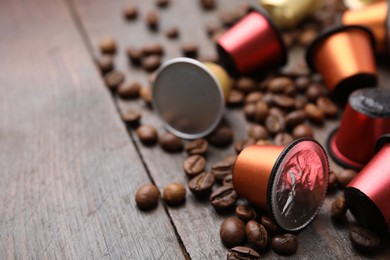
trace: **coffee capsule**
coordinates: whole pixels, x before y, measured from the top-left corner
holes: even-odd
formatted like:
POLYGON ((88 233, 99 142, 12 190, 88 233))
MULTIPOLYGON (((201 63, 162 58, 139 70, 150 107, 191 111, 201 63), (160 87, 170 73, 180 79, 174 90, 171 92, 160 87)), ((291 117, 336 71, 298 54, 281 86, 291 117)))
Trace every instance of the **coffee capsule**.
POLYGON ((361 25, 369 28, 372 32, 376 40, 376 51, 381 54, 390 52, 390 28, 389 5, 389 0, 385 0, 387 1, 373 3, 361 9, 355 10, 348 10, 343 14, 342 19, 342 23, 346 25, 361 25))
POLYGON ((374 38, 370 30, 364 27, 358 26, 337 26, 321 32, 314 41, 309 46, 306 53, 306 59, 311 69, 320 72, 327 87, 337 101, 344 102, 346 101, 350 93, 359 88, 376 86, 377 82, 377 71, 373 48, 375 44, 374 38))
POLYGON ((375 2, 383 1, 381 0, 343 0, 345 6, 349 9, 359 9, 371 4, 375 2))
POLYGON ((390 133, 381 137, 377 143, 377 153, 346 188, 344 192, 348 208, 354 216, 359 224, 366 227, 379 234, 383 235, 390 232, 390 206, 389 202, 390 194, 390 166, 389 162, 390 154, 390 133))
POLYGON ((260 0, 260 4, 270 15, 278 26, 284 29, 292 28, 299 24, 303 20, 307 17, 315 13, 323 4, 323 0, 260 0))
POLYGON ((328 173, 329 169, 327 156, 321 145, 312 139, 303 138, 296 140, 287 146, 263 145, 253 145, 246 148, 240 153, 236 161, 233 172, 233 184, 237 193, 262 209, 267 210, 270 215, 277 224, 283 229, 289 231, 297 231, 307 226, 315 217, 319 211, 325 197, 328 183, 328 173))
POLYGON ((247 75, 256 73, 260 73, 264 70, 274 69, 285 65, 287 61, 287 50, 279 30, 273 23, 264 10, 258 8, 252 7, 246 16, 245 16, 218 39, 217 45, 217 49, 220 59, 229 72, 235 76, 242 75, 247 75))
POLYGON ((343 116, 341 120, 339 128, 332 132, 328 139, 328 149, 329 153, 334 160, 341 165, 347 168, 351 168, 359 170, 365 166, 375 154, 375 143, 380 136, 386 133, 390 133, 390 90, 386 89, 379 89, 367 88, 354 91, 349 97, 349 101, 345 108, 343 116))
POLYGON ((190 58, 175 58, 166 62, 158 69, 153 86, 153 107, 167 129, 174 134, 185 139, 193 139, 205 136, 213 130, 221 120, 224 111, 225 101, 230 92, 231 86, 230 78, 223 68, 216 64, 208 62, 202 63, 190 58))

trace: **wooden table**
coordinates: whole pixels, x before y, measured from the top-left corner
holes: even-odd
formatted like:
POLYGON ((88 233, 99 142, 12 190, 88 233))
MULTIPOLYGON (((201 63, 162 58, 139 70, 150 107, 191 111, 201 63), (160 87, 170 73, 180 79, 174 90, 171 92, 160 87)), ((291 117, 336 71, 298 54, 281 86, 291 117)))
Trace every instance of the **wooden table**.
MULTIPOLYGON (((174 181, 186 184, 187 180, 182 168, 185 152, 173 155, 163 152, 159 146, 148 148, 142 145, 131 129, 127 129, 120 117, 120 112, 132 107, 142 108, 142 122, 157 126, 160 133, 165 132, 155 114, 140 101, 125 101, 111 95, 95 66, 93 59, 99 55, 97 46, 101 38, 111 35, 118 40, 119 50, 115 58, 117 68, 126 73, 127 77, 139 80, 144 85, 148 84, 148 74, 129 65, 123 51, 129 46, 140 46, 148 42, 161 42, 166 48, 165 60, 181 55, 178 49, 180 42, 195 41, 200 45, 201 56, 216 55, 214 47, 204 32, 205 21, 217 21, 216 12, 203 12, 196 1, 172 0, 171 7, 161 10, 161 29, 158 34, 148 31, 143 20, 146 12, 156 8, 153 1, 61 0, 5 0, 0 3, 0 216, 0 259, 225 259, 227 252, 219 239, 219 225, 227 216, 217 214, 209 203, 197 201, 188 191, 185 205, 177 208, 167 207, 162 203, 152 212, 142 212, 135 207, 134 194, 141 184, 153 182, 160 188, 174 181), (140 7, 140 16, 136 22, 126 22, 121 15, 122 7, 131 1, 140 7), (168 40, 163 33, 164 29, 177 24, 182 32, 179 40, 168 40)), ((329 218, 330 205, 336 194, 328 196, 316 220, 299 235, 299 250, 292 258, 299 259, 365 258, 353 249, 348 238, 348 227, 335 225, 329 218)), ((239 110, 230 108, 225 116, 235 130, 235 141, 246 137, 248 124, 239 110)), ((208 153, 209 165, 235 152, 232 147, 222 150, 211 147, 208 153)), ((329 132, 338 124, 338 120, 326 122, 324 127, 316 129, 316 138, 323 143, 329 132)), ((389 239, 386 239, 374 257, 380 259, 390 258, 389 239)), ((219 10, 232 10, 241 0, 220 1, 219 10)), ((302 49, 291 52, 293 63, 302 58, 302 49)), ((281 257, 269 250, 263 256, 276 259, 281 257)), ((381 79, 384 84, 386 66, 382 66, 381 79)), ((339 168, 331 162, 332 168, 339 168)))

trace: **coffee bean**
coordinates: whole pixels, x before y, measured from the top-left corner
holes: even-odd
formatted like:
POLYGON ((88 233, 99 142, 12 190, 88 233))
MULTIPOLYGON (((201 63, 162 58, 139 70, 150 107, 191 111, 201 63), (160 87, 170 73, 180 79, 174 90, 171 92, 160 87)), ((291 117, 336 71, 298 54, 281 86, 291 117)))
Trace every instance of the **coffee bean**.
POLYGON ((211 172, 214 176, 216 180, 221 181, 228 175, 232 174, 233 164, 223 161, 221 161, 214 164, 211 169, 211 172))
POLYGON ((213 145, 217 147, 223 147, 227 146, 231 144, 233 140, 233 132, 231 128, 226 126, 218 126, 208 137, 208 141, 213 145))
POLYGON ((274 94, 267 92, 269 93, 265 93, 263 97, 263 101, 270 107, 271 107, 275 105, 273 101, 273 96, 274 94))
POLYGON ((332 192, 336 187, 337 183, 337 179, 336 174, 332 171, 330 171, 329 174, 328 180, 329 179, 328 183, 328 187, 327 191, 330 192, 332 192))
POLYGON ((198 175, 189 181, 188 186, 191 192, 195 195, 199 197, 201 197, 209 195, 211 191, 215 181, 214 175, 210 173, 205 172, 198 175))
POLYGON ((214 0, 200 0, 201 6, 204 8, 202 9, 209 10, 215 9, 216 5, 216 1, 214 0))
POLYGON ((295 43, 296 41, 296 34, 291 31, 287 31, 289 32, 283 32, 282 37, 283 35, 283 40, 288 48, 292 47, 295 43))
POLYGON ((241 151, 247 147, 256 143, 256 141, 257 140, 250 138, 245 140, 241 140, 237 141, 234 145, 234 148, 237 154, 241 153, 241 151))
POLYGON ((325 116, 323 112, 315 105, 311 103, 308 103, 305 107, 304 109, 307 117, 310 121, 316 124, 320 124, 319 125, 323 124, 325 116))
POLYGON ((129 59, 132 64, 137 66, 141 65, 142 59, 144 55, 143 52, 144 51, 140 48, 128 47, 130 48, 127 48, 126 52, 129 59))
POLYGON ((304 110, 295 110, 286 115, 285 119, 286 123, 287 126, 292 127, 293 127, 304 122, 306 119, 306 114, 304 110))
POLYGON ((141 88, 139 92, 140 97, 142 98, 147 105, 151 106, 152 102, 152 90, 151 86, 145 86, 141 88))
POLYGON ((132 5, 127 5, 129 6, 124 7, 123 11, 123 15, 125 18, 125 19, 129 20, 133 20, 137 18, 138 14, 138 9, 137 7, 132 5))
POLYGON ((307 29, 306 29, 300 34, 299 39, 299 43, 303 46, 307 46, 316 38, 317 34, 317 30, 313 28, 309 28, 307 29))
POLYGON ((295 102, 295 109, 302 110, 300 109, 304 109, 305 105, 308 103, 306 98, 304 97, 296 97, 295 102))
POLYGON ((196 58, 198 54, 198 48, 197 44, 196 44, 192 42, 185 42, 187 43, 183 43, 181 47, 182 52, 185 57, 196 58))
POLYGON ((344 218, 347 211, 347 207, 346 202, 344 196, 340 196, 333 201, 331 208, 331 216, 332 220, 337 221, 339 221, 344 218))
POLYGON ((269 241, 269 238, 268 233, 264 226, 254 220, 250 220, 246 225, 246 231, 247 237, 249 242, 258 248, 262 249, 266 247, 269 241))
POLYGON ((238 218, 240 218, 242 221, 247 222, 256 218, 257 215, 255 211, 251 206, 247 205, 238 205, 236 208, 235 212, 238 218))
POLYGON ((138 110, 130 109, 128 110, 122 114, 122 120, 134 127, 138 126, 141 118, 141 114, 138 110))
POLYGON ((309 77, 303 76, 301 76, 296 78, 294 83, 295 83, 296 88, 298 91, 302 91, 302 92, 306 90, 311 83, 311 81, 309 77))
POLYGON ((282 117, 284 118, 286 114, 287 113, 283 110, 277 107, 272 107, 269 109, 269 113, 277 116, 282 117))
POLYGON ((221 27, 217 24, 213 22, 210 21, 206 23, 205 28, 207 34, 210 38, 212 36, 220 30, 221 30, 221 27))
POLYGON ((284 146, 286 146, 291 143, 294 139, 290 134, 286 133, 279 133, 275 136, 274 141, 275 145, 284 146))
POLYGON ((307 97, 309 101, 315 102, 319 97, 324 95, 326 94, 322 85, 314 83, 310 85, 309 86, 306 91, 306 97, 307 97))
POLYGON ((256 260, 260 259, 260 256, 257 252, 252 249, 247 247, 237 246, 238 247, 231 248, 228 253, 227 258, 227 260, 256 260))
POLYGON ((296 94, 297 91, 295 86, 296 85, 292 84, 287 86, 286 87, 283 92, 282 94, 286 95, 286 96, 294 98, 296 94))
POLYGON ((255 115, 256 107, 255 103, 250 103, 246 105, 245 105, 243 110, 244 110, 245 117, 250 121, 254 121, 255 119, 255 115))
POLYGON ((276 134, 284 131, 285 129, 285 120, 283 117, 275 115, 276 114, 272 114, 268 115, 265 121, 265 126, 268 131, 271 135, 276 135, 276 134))
POLYGON ((366 252, 370 252, 378 248, 381 242, 379 237, 375 234, 369 230, 365 228, 359 226, 355 226, 350 229, 349 237, 354 247, 359 250, 366 252))
POLYGON ((149 28, 149 29, 153 30, 157 30, 160 18, 158 12, 154 11, 149 11, 146 15, 146 23, 149 28))
POLYGON ((182 139, 168 132, 166 132, 159 137, 159 143, 160 145, 165 151, 173 153, 182 151, 183 147, 182 139))
POLYGON ((256 89, 256 84, 254 80, 250 78, 246 77, 240 77, 242 78, 238 79, 235 85, 236 88, 241 91, 245 93, 249 93, 256 89))
POLYGON ((237 194, 232 186, 223 186, 213 191, 209 198, 211 203, 214 207, 215 209, 220 210, 225 210, 231 208, 236 202, 238 198, 237 194))
POLYGON ((273 103, 277 106, 283 109, 287 110, 291 110, 295 108, 295 101, 293 98, 283 95, 274 95, 273 98, 273 103))
POLYGON ((262 123, 266 119, 269 114, 269 108, 267 104, 263 101, 258 101, 255 106, 255 118, 256 122, 262 123))
POLYGON ((255 91, 251 93, 246 96, 245 100, 245 104, 255 103, 263 99, 263 94, 261 92, 255 91))
POLYGON ((223 243, 226 247, 230 248, 241 245, 245 242, 246 237, 245 230, 245 223, 238 218, 236 217, 229 217, 223 221, 220 227, 220 236, 223 243))
POLYGON ((187 176, 191 178, 203 172, 206 166, 206 160, 203 156, 199 155, 193 155, 189 157, 184 161, 183 166, 185 172, 187 176))
POLYGON ((225 162, 230 163, 234 165, 234 163, 235 163, 238 156, 236 155, 229 155, 231 156, 227 156, 224 160, 225 162))
POLYGON ((151 145, 157 142, 158 137, 156 129, 152 126, 148 125, 141 125, 136 129, 136 133, 139 138, 143 144, 144 143, 146 145, 151 145))
POLYGON ((156 186, 152 184, 145 184, 138 189, 135 196, 135 201, 138 207, 142 210, 148 210, 156 207, 157 206, 160 193, 156 186))
POLYGON ((307 137, 313 138, 314 135, 313 130, 309 125, 305 124, 300 124, 296 126, 295 126, 292 132, 293 137, 296 139, 300 138, 307 137))
POLYGON ((264 126, 260 125, 252 125, 249 130, 248 132, 248 136, 253 139, 255 140, 264 139, 268 139, 268 132, 264 126))
POLYGON ((281 255, 289 255, 293 254, 297 251, 298 247, 298 240, 296 236, 295 235, 286 233, 287 234, 281 234, 274 237, 271 242, 271 246, 273 250, 277 253, 281 255))
POLYGON ((121 84, 124 80, 125 79, 124 74, 118 71, 112 71, 105 75, 104 79, 107 86, 109 88, 113 90, 117 88, 119 84, 121 84))
POLYGON ((355 170, 349 169, 344 170, 340 171, 342 172, 336 173, 337 180, 339 187, 344 188, 357 176, 357 172, 355 170))
POLYGON ((182 184, 178 183, 172 183, 165 187, 163 191, 163 199, 168 205, 172 206, 176 206, 182 203, 185 199, 186 192, 185 188, 182 184))
POLYGON ((234 90, 231 90, 227 100, 227 105, 232 106, 239 106, 243 104, 245 97, 244 93, 241 91, 233 89, 234 90))
POLYGON ((290 85, 294 85, 294 81, 287 77, 276 77, 269 81, 267 89, 271 92, 274 93, 283 93, 286 87, 290 85))
POLYGON ((137 81, 128 81, 119 85, 117 89, 117 93, 120 97, 125 99, 128 98, 135 98, 139 96, 139 94, 141 87, 140 83, 137 81))
POLYGON ((162 45, 158 43, 149 43, 151 44, 147 44, 142 48, 143 54, 144 56, 155 55, 162 56, 164 53, 164 49, 162 45))
POLYGON ((156 5, 161 8, 165 8, 165 7, 169 6, 170 2, 170 0, 155 0, 156 5))
POLYGON ((96 60, 96 62, 97 66, 103 75, 113 70, 114 69, 114 65, 113 58, 109 55, 104 55, 102 56, 96 60))
POLYGON ((197 139, 190 142, 186 144, 184 148, 189 155, 193 155, 198 154, 203 155, 207 153, 208 147, 208 141, 202 138, 201 139, 197 139))
POLYGON ((221 13, 220 11, 219 17, 221 21, 222 24, 227 28, 231 27, 237 20, 237 16, 233 13, 235 12, 229 11, 222 11, 221 13))
POLYGON ((106 37, 100 40, 99 46, 101 53, 106 54, 115 54, 117 48, 115 39, 112 37, 106 37))
POLYGON ((142 61, 142 66, 146 71, 151 72, 155 71, 161 64, 161 57, 158 55, 152 55, 145 57, 142 61))
POLYGON ((281 230, 272 220, 269 216, 265 215, 264 214, 261 218, 261 223, 266 229, 269 233, 269 234, 274 235, 278 234, 282 231, 281 230))
POLYGON ((331 118, 337 117, 338 113, 338 108, 336 104, 328 98, 324 96, 323 97, 319 97, 316 102, 317 107, 324 113, 326 117, 331 118))
POLYGON ((232 186, 233 184, 233 179, 232 174, 230 174, 226 176, 223 180, 222 185, 225 186, 232 186))
POLYGON ((175 39, 179 37, 179 29, 177 27, 174 26, 169 28, 165 31, 166 38, 167 37, 171 39, 175 39))

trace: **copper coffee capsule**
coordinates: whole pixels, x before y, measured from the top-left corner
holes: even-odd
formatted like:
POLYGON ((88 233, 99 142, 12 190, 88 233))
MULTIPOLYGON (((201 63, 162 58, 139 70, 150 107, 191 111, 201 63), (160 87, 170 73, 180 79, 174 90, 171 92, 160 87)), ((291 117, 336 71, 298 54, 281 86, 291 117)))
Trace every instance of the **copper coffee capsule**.
POLYGON ((350 95, 348 104, 346 105, 342 119, 339 128, 334 131, 328 138, 328 150, 331 156, 336 162, 345 167, 359 170, 375 155, 375 143, 380 136, 386 133, 390 133, 390 90, 386 89, 376 89, 368 88, 357 90, 350 95))
POLYGON ((364 27, 358 26, 337 26, 321 32, 314 41, 310 45, 306 53, 306 60, 312 70, 316 70, 321 74, 326 85, 336 100, 343 102, 346 101, 350 93, 359 88, 376 86, 377 82, 377 71, 373 49, 375 42, 371 31, 364 27))
POLYGON ((164 63, 158 70, 153 86, 153 107, 167 129, 174 134, 180 137, 188 139, 193 139, 205 136, 213 130, 220 122, 224 112, 225 100, 229 94, 231 86, 230 78, 223 68, 216 64, 212 63, 202 63, 190 58, 175 58, 164 63))
POLYGON ((256 73, 260 73, 264 70, 274 69, 285 65, 287 60, 287 50, 282 38, 281 33, 268 16, 262 9, 252 7, 248 14, 221 36, 217 43, 217 50, 221 60, 230 73, 237 76, 241 74, 246 75, 256 73))
POLYGON ((261 5, 270 15, 278 26, 285 29, 294 27, 299 24, 302 20, 311 15, 315 13, 323 4, 323 0, 260 0, 261 5))
POLYGON ((240 153, 236 161, 233 172, 233 184, 237 193, 245 198, 249 201, 267 211, 277 224, 285 230, 290 231, 300 230, 309 224, 316 216, 324 200, 328 183, 328 173, 329 169, 326 153, 319 143, 311 139, 303 138, 295 141, 286 147, 271 145, 253 145, 246 148, 240 153))
POLYGON ((381 137, 377 144, 377 153, 368 164, 364 167, 353 181, 348 185, 344 191, 347 205, 349 209, 360 225, 364 226, 379 234, 387 234, 390 230, 390 205, 389 201, 390 197, 390 165, 389 161, 390 155, 390 134, 381 137))

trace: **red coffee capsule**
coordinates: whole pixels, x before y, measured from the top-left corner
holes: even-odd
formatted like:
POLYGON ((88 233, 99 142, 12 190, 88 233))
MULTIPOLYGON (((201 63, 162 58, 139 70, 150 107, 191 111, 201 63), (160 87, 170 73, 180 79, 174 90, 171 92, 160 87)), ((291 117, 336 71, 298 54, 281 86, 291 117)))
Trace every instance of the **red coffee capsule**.
POLYGON ((295 141, 286 147, 271 145, 253 145, 246 148, 240 153, 236 161, 233 172, 233 184, 237 193, 256 205, 269 212, 270 215, 281 228, 288 231, 294 231, 299 230, 307 226, 316 216, 320 208, 325 197, 328 183, 328 174, 329 168, 326 153, 319 143, 311 139, 303 138, 295 141))
POLYGON ((252 7, 247 15, 220 37, 217 43, 217 48, 220 58, 223 63, 233 75, 245 75, 250 74, 280 67, 286 64, 287 60, 287 51, 280 32, 278 28, 273 23, 266 13, 260 8, 256 7, 252 7))
POLYGON ((389 162, 390 154, 390 133, 381 137, 377 143, 377 153, 367 165, 362 169, 358 175, 346 188, 344 192, 347 204, 348 207, 360 225, 364 226, 379 234, 384 235, 390 231, 390 205, 389 201, 390 197, 390 166, 389 162))
POLYGON ((369 88, 357 90, 350 95, 348 104, 346 105, 342 119, 339 128, 334 131, 328 138, 328 150, 331 156, 336 162, 345 167, 359 170, 365 166, 375 154, 375 144, 380 136, 390 132, 390 90, 384 89, 376 89, 369 88))
POLYGON ((346 101, 350 93, 359 88, 376 86, 377 82, 377 71, 373 49, 375 45, 374 38, 370 30, 364 27, 363 26, 336 26, 326 30, 319 34, 315 40, 309 46, 306 53, 306 59, 311 69, 319 72, 322 76, 327 87, 335 99, 342 102, 346 101))

